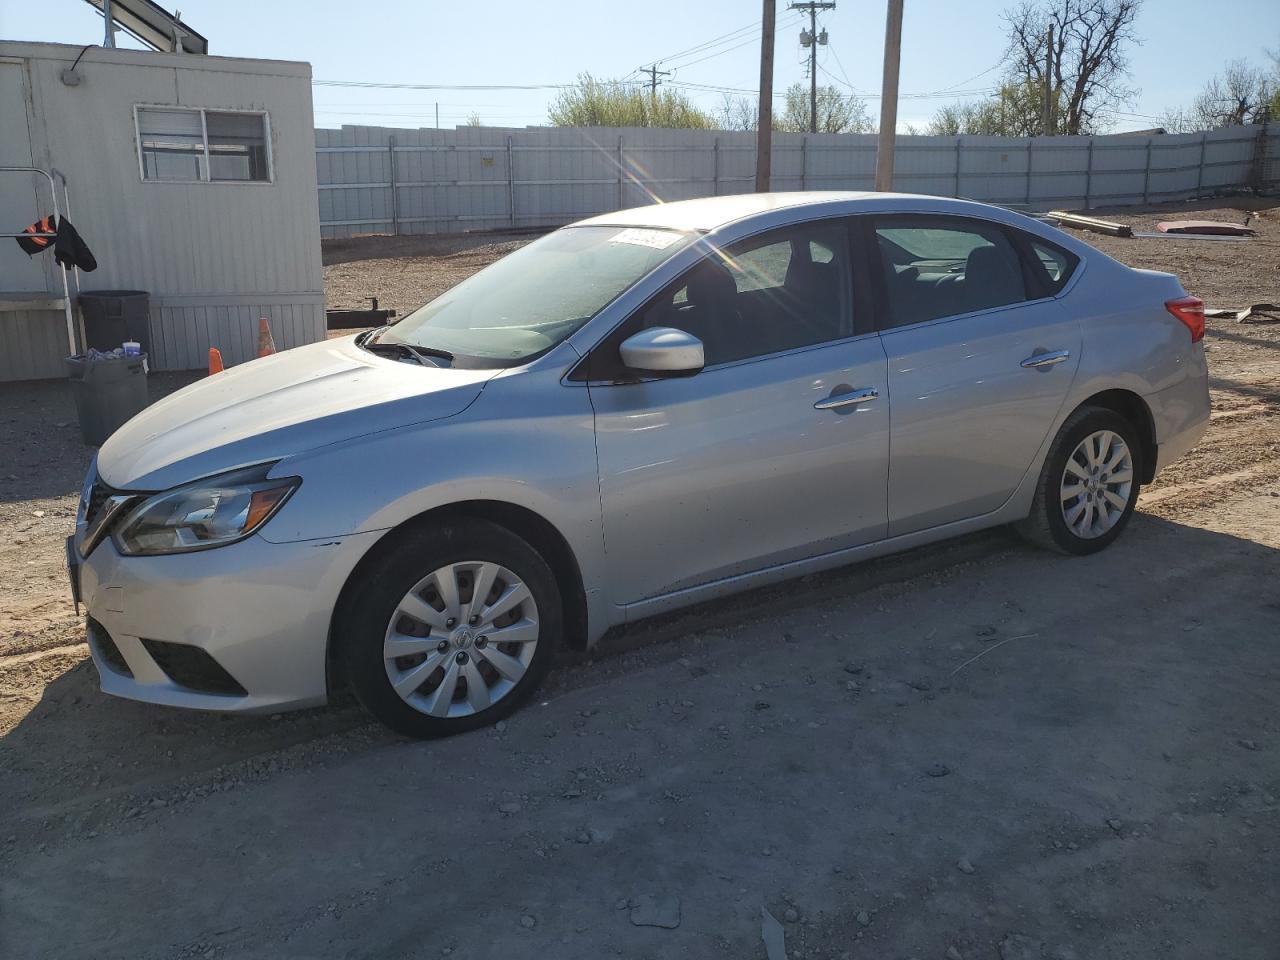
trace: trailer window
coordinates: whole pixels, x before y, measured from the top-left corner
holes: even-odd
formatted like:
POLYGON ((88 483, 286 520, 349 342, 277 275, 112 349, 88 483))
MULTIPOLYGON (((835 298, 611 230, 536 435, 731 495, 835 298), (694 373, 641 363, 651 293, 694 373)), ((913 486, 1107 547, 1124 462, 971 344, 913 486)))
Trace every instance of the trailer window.
POLYGON ((271 181, 269 121, 266 113, 138 106, 136 110, 138 143, 141 173, 143 180, 186 182, 267 182, 271 181))

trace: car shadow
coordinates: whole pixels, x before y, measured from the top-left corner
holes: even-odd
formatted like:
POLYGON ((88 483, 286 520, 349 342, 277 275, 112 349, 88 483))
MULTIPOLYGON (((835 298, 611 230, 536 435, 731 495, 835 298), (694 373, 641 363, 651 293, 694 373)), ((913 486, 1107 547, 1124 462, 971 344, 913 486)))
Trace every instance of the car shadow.
MULTIPOLYGON (((70 381, 58 379, 0 383, 0 408, 5 414, 0 420, 0 449, 5 450, 4 469, 0 473, 0 502, 38 501, 78 494, 95 448, 86 445, 82 439, 70 381)), ((153 373, 148 378, 148 398, 151 404, 204 375, 196 371, 153 373)))
MULTIPOLYGON (((1238 591, 1250 601, 1233 609, 1234 630, 1256 631, 1258 637, 1280 635, 1280 599, 1266 586, 1280 578, 1280 550, 1245 539, 1139 513, 1128 531, 1112 548, 1089 558, 1066 557, 1029 547, 1004 530, 992 531, 788 582, 658 617, 610 635, 590 653, 566 655, 539 696, 547 703, 572 690, 606 683, 629 672, 687 656, 693 644, 710 661, 706 644, 719 645, 730 660, 751 655, 781 641, 803 645, 809 638, 786 631, 805 612, 821 612, 881 586, 900 592, 895 604, 906 609, 911 637, 901 654, 913 658, 957 626, 947 608, 924 600, 959 583, 969 592, 988 591, 1008 609, 1052 616, 1053 597, 1044 593, 1046 583, 1095 584, 1113 590, 1136 570, 1169 572, 1209 564, 1216 570, 1233 565, 1256 577, 1256 587, 1238 591)), ((0 809, 27 821, 102 803, 209 781, 214 771, 229 770, 236 776, 263 776, 296 763, 324 762, 326 756, 358 754, 398 740, 368 719, 349 696, 339 695, 333 707, 284 714, 248 716, 192 712, 120 700, 100 693, 96 671, 83 648, 62 648, 64 661, 50 661, 38 702, 0 740, 0 809)), ((1136 607, 1129 622, 1112 626, 1160 647, 1162 658, 1202 659, 1206 631, 1146 632, 1147 613, 1136 607)), ((859 636, 858 611, 852 621, 831 627, 850 639, 859 636)), ((870 604, 864 615, 878 616, 870 604)))
POLYGON ((1280 339, 1268 339, 1250 336, 1225 330, 1218 326, 1214 326, 1206 331, 1206 335, 1211 338, 1219 338, 1233 342, 1268 349, 1280 349, 1280 339))
POLYGON ((1277 398, 1277 388, 1273 385, 1253 385, 1226 378, 1210 376, 1208 382, 1211 389, 1265 400, 1274 402, 1277 398))

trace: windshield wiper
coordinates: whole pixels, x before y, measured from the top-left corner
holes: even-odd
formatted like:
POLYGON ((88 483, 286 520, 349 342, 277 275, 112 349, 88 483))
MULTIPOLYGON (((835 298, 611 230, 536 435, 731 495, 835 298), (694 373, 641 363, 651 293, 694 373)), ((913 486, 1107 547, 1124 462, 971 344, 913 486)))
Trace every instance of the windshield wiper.
POLYGON ((384 355, 397 360, 411 360, 421 365, 428 365, 425 360, 406 345, 399 343, 379 343, 371 338, 361 345, 365 349, 374 353, 384 355))
POLYGON ((449 362, 453 362, 455 358, 453 353, 442 349, 422 346, 414 344, 399 343, 419 357, 431 357, 445 360, 449 362))
POLYGON ((440 359, 452 363, 455 359, 453 354, 441 349, 421 346, 397 340, 383 342, 379 339, 388 328, 384 327, 371 332, 361 344, 363 348, 372 352, 390 355, 398 359, 410 358, 422 365, 437 366, 439 365, 427 362, 427 358, 440 359))

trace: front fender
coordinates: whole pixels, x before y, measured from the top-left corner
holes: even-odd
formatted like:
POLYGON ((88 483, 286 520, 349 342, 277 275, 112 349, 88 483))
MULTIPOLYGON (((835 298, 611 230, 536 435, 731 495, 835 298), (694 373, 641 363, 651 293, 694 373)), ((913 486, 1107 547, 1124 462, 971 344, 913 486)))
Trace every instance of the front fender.
POLYGON ((467 501, 488 500, 520 506, 539 515, 559 531, 573 552, 584 579, 594 639, 609 625, 603 589, 595 578, 605 569, 593 414, 586 388, 561 384, 562 369, 523 369, 494 377, 466 412, 444 421, 397 428, 293 456, 277 465, 274 474, 302 476, 302 485, 260 534, 265 539, 279 543, 390 530, 428 511, 467 501))

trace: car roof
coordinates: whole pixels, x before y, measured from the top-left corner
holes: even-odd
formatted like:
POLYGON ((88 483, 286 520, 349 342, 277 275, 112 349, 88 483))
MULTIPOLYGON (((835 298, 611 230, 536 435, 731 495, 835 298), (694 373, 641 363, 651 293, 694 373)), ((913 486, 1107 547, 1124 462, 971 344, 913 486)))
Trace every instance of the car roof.
POLYGON ((774 225, 809 218, 803 215, 787 216, 788 211, 809 210, 814 217, 880 212, 889 213, 945 214, 968 216, 1006 224, 1049 239, 1082 257, 1100 255, 1098 250, 1042 221, 1006 207, 964 199, 921 194, 856 191, 807 191, 738 194, 661 203, 606 213, 569 225, 580 226, 648 227, 715 233, 730 225, 736 225, 729 233, 738 234, 757 218, 766 218, 774 225))
POLYGON ((887 195, 864 192, 807 191, 793 192, 750 193, 668 202, 610 212, 582 221, 576 225, 593 225, 647 227, 707 231, 759 214, 815 204, 856 200, 887 195))

